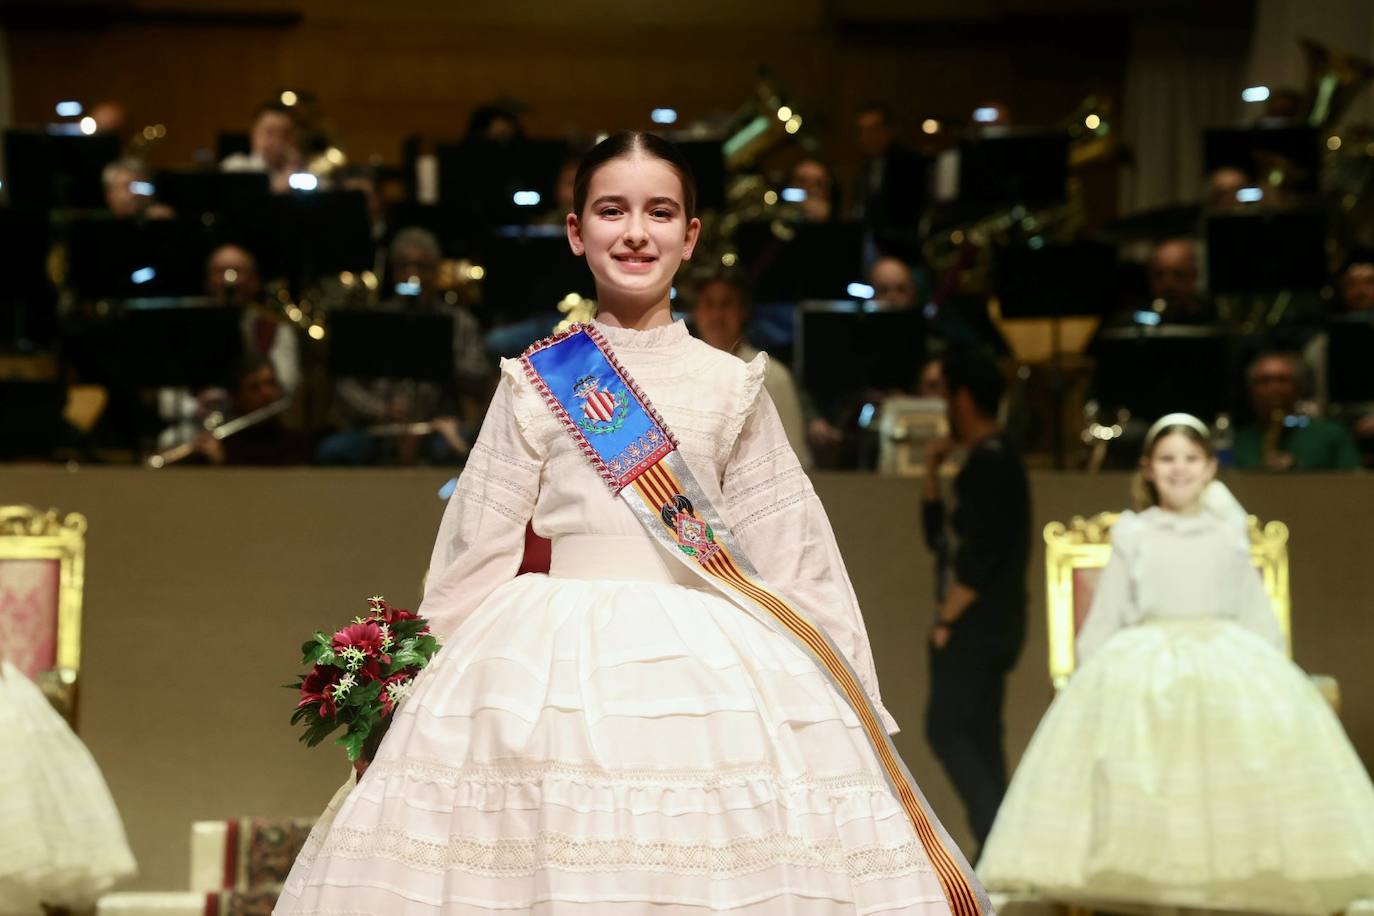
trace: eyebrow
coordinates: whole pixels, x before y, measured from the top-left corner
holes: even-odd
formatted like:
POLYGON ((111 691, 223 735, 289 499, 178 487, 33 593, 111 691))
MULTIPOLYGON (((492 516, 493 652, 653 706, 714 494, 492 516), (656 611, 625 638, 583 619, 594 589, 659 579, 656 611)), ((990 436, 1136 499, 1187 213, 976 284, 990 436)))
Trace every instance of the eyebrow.
MULTIPOLYGON (((626 207, 629 201, 623 195, 603 195, 591 203, 593 207, 605 204, 615 204, 626 207)), ((668 206, 680 210, 682 205, 673 198, 664 196, 649 198, 648 205, 653 206, 668 206)))

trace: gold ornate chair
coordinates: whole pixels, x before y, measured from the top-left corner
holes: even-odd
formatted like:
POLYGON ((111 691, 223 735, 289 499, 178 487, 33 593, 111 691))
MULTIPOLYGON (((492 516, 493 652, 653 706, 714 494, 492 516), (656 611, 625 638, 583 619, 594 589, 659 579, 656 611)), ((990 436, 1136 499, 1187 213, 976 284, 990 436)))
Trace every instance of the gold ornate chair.
POLYGON ((74 512, 61 519, 56 510, 41 511, 29 506, 0 506, 0 654, 35 681, 72 726, 76 724, 80 654, 86 518, 74 512))
MULTIPOLYGON (((1076 517, 1067 525, 1054 521, 1045 526, 1047 607, 1050 676, 1056 690, 1064 686, 1076 667, 1075 638, 1091 606, 1096 583, 1111 554, 1110 532, 1120 513, 1104 512, 1090 518, 1076 517)), ((1280 521, 1270 521, 1262 527, 1254 515, 1248 517, 1251 559, 1261 576, 1285 638, 1286 649, 1291 657, 1291 603, 1289 587, 1288 527, 1280 521)), ((1328 676, 1313 675, 1312 680, 1335 709, 1339 707, 1339 689, 1336 681, 1328 676)))

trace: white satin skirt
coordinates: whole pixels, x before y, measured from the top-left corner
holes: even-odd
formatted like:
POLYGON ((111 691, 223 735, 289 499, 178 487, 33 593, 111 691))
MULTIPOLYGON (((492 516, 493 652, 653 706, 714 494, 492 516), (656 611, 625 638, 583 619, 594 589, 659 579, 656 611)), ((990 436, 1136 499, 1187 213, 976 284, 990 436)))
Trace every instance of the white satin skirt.
POLYGON ((550 575, 524 575, 497 589, 448 641, 401 708, 365 777, 324 816, 291 872, 276 914, 386 914, 390 916, 496 913, 810 914, 947 913, 949 909, 930 861, 884 778, 857 718, 808 657, 699 580, 646 537, 558 539, 550 575))

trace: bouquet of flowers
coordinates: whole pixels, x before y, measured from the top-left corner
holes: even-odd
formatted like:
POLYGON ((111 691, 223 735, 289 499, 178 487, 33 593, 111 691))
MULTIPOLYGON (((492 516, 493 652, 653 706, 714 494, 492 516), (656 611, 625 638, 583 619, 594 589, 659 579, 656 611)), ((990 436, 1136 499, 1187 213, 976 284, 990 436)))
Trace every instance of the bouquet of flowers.
POLYGON ((374 751, 398 702, 407 695, 416 675, 427 665, 439 649, 438 638, 430 632, 428 621, 406 610, 393 608, 380 596, 369 599, 370 612, 330 635, 320 631, 302 646, 303 663, 314 667, 289 688, 299 690, 300 698, 290 722, 306 726, 300 740, 314 747, 342 726, 346 732, 335 741, 344 747, 351 762, 357 762, 366 747, 374 751))

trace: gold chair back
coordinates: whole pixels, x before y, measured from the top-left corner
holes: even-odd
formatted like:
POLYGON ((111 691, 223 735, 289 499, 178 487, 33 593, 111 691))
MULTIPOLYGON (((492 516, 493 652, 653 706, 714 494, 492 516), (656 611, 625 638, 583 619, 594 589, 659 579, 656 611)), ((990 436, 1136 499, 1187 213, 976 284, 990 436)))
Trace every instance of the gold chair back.
MULTIPOLYGON (((1110 557, 1110 532, 1120 513, 1103 512, 1090 518, 1075 517, 1069 523, 1051 522, 1044 528, 1050 677, 1056 689, 1064 687, 1075 668, 1075 638, 1090 608, 1097 578, 1110 557)), ((1283 522, 1271 521, 1262 527, 1255 516, 1248 516, 1251 559, 1262 576, 1291 657, 1291 603, 1289 591, 1288 528, 1283 522)))
POLYGON ((80 670, 82 601, 84 577, 86 518, 74 512, 60 518, 56 510, 41 511, 30 506, 0 506, 0 654, 42 688, 69 723, 75 726, 78 676, 80 670))

